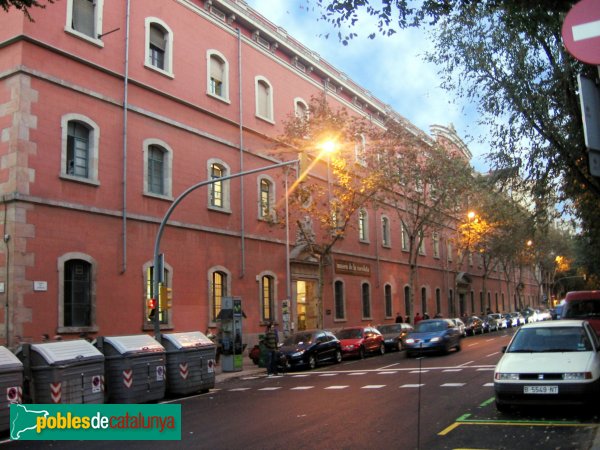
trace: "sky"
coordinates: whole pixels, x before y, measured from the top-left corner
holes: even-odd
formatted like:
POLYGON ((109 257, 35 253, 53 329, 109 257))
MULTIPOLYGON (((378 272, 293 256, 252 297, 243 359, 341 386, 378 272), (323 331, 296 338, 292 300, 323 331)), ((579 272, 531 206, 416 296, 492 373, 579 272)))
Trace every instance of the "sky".
POLYGON ((372 93, 375 97, 392 108, 419 128, 430 135, 430 125, 454 126, 458 135, 465 143, 473 154, 471 163, 478 172, 488 172, 489 166, 485 160, 486 146, 478 141, 484 132, 476 123, 475 105, 456 103, 463 101, 441 88, 437 69, 434 65, 423 60, 424 52, 433 48, 424 31, 415 29, 401 30, 389 37, 379 35, 374 39, 368 39, 367 35, 377 30, 375 21, 368 16, 361 17, 355 31, 359 34, 345 46, 336 38, 338 30, 328 23, 319 20, 319 11, 307 10, 307 0, 246 0, 247 4, 276 25, 282 27, 293 37, 345 74, 356 83, 372 93))

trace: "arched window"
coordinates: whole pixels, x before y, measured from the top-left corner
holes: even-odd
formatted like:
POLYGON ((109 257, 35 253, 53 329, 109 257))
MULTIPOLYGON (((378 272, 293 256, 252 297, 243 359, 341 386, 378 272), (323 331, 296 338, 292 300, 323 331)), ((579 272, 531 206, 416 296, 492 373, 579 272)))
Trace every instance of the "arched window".
POLYGON ((358 214, 358 226, 359 240, 362 242, 368 242, 368 218, 366 210, 361 209, 358 214))
POLYGON ((222 270, 215 270, 210 273, 210 321, 215 323, 222 308, 222 301, 223 297, 228 296, 228 274, 222 270))
POLYGON ((273 122, 274 118, 273 111, 273 97, 272 86, 266 78, 262 77, 256 77, 255 82, 256 110, 256 115, 260 118, 268 121, 273 122))
POLYGON ((424 314, 428 312, 427 303, 427 292, 426 287, 422 287, 421 292, 421 303, 422 313, 424 314))
POLYGON ((157 70, 167 75, 172 76, 172 65, 173 57, 172 53, 173 43, 173 33, 167 25, 161 20, 157 18, 149 18, 145 19, 146 31, 146 51, 145 66, 157 70))
POLYGON ((157 139, 148 139, 144 141, 143 147, 145 163, 144 170, 144 193, 148 195, 152 195, 164 197, 171 197, 171 183, 172 177, 171 172, 173 152, 168 145, 157 139))
POLYGON ((227 60, 221 53, 215 50, 207 50, 208 70, 208 83, 207 90, 208 94, 228 102, 229 100, 229 68, 227 60))
POLYGON ((229 169, 222 161, 214 160, 208 160, 208 178, 215 181, 209 185, 208 191, 208 202, 209 208, 222 211, 230 212, 230 201, 229 180, 221 180, 219 179, 229 175, 229 169))
POLYGON ((388 284, 387 283, 384 287, 384 301, 385 315, 387 318, 392 317, 393 313, 392 296, 392 286, 388 284))
POLYGON ((295 116, 300 119, 305 120, 309 119, 309 108, 307 104, 304 100, 300 98, 296 98, 294 101, 294 108, 295 116))
POLYGON ((258 217, 262 220, 273 220, 275 215, 274 204, 275 199, 274 186, 274 182, 267 176, 262 176, 258 178, 258 186, 259 204, 258 217))
POLYGON ((371 304, 370 291, 370 287, 368 283, 362 283, 361 289, 362 311, 362 318, 365 319, 371 318, 371 304))
POLYGON ((382 235, 382 245, 385 247, 390 247, 391 245, 390 234, 390 222, 388 217, 383 216, 381 219, 382 235))
POLYGON ((263 322, 275 321, 275 310, 274 287, 274 277, 270 275, 263 275, 261 278, 261 318, 263 322))
POLYGON ((65 254, 58 259, 59 289, 59 304, 58 333, 84 332, 93 332, 97 330, 95 323, 95 303, 96 263, 94 259, 83 253, 74 252, 65 254))
POLYGON ((344 288, 344 284, 341 280, 336 280, 334 284, 334 291, 335 313, 335 320, 345 320, 345 301, 344 288))
POLYGON ((73 179, 86 182, 97 183, 98 171, 98 161, 99 129, 98 125, 93 121, 87 117, 79 114, 65 114, 61 120, 62 134, 61 173, 61 177, 73 179))

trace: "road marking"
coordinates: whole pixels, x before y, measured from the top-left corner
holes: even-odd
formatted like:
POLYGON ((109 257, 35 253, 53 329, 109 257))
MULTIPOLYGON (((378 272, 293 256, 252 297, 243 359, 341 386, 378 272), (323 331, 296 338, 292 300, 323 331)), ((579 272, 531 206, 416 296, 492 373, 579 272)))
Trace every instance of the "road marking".
POLYGON ((318 375, 321 377, 328 377, 335 376, 338 374, 336 373, 325 373, 318 375))
POLYGON ((578 25, 572 26, 573 38, 574 41, 578 41, 593 38, 600 36, 600 20, 590 22, 578 25))
POLYGON ((496 352, 492 353, 485 356, 488 357, 494 356, 500 353, 501 352, 496 352))
POLYGON ((365 372, 353 372, 355 373, 350 373, 347 375, 352 376, 364 375, 367 373, 365 372))
POLYGON ((289 390, 308 390, 314 388, 314 386, 297 386, 299 387, 294 387, 289 390))
POLYGON ((475 361, 470 361, 466 362, 456 367, 461 367, 465 366, 474 362, 475 361))
POLYGON ((444 383, 446 384, 442 384, 441 387, 461 387, 465 385, 467 383, 444 383))
POLYGON ((308 377, 310 375, 306 374, 296 374, 291 376, 294 378, 308 377))
POLYGON ((385 375, 392 374, 396 374, 399 372, 395 371, 386 371, 382 372, 378 372, 378 375, 385 375))
POLYGON ((475 370, 477 371, 494 371, 495 369, 495 367, 490 367, 488 368, 479 368, 475 370))
POLYGON ((493 381, 492 383, 487 383, 483 384, 483 387, 493 387, 494 385, 493 381))
POLYGON ((422 369, 420 370, 413 370, 408 373, 425 373, 429 372, 429 369, 422 369))
POLYGON ((491 397, 491 398, 485 401, 478 406, 480 407, 484 407, 494 402, 495 401, 495 397, 491 397))
POLYGON ((247 387, 245 388, 233 388, 229 390, 230 392, 245 391, 251 389, 247 387))
POLYGON ((442 372, 459 372, 463 370, 464 369, 446 369, 442 370, 442 372))
POLYGON ((400 388, 416 388, 426 385, 424 384, 404 384, 406 385, 401 385, 400 388))
POLYGON ((333 385, 335 386, 330 386, 323 389, 332 390, 339 390, 348 388, 350 386, 344 385, 333 385))
POLYGON ((267 387, 258 389, 260 391, 273 391, 281 389, 281 387, 267 387))
POLYGON ((384 387, 387 385, 366 385, 362 387, 360 388, 362 389, 379 389, 384 387))
POLYGON ((476 343, 472 343, 467 346, 470 347, 475 346, 479 344, 478 342, 474 342, 476 343))

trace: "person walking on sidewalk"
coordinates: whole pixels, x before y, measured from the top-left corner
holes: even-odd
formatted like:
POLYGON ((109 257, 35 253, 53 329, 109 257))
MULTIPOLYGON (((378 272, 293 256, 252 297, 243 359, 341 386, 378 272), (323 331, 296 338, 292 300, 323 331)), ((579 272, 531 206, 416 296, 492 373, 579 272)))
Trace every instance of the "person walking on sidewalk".
POLYGON ((267 331, 264 338, 264 344, 266 348, 268 353, 267 362, 267 373, 269 377, 277 375, 278 369, 278 360, 277 356, 278 352, 278 336, 273 324, 271 323, 268 327, 267 331))

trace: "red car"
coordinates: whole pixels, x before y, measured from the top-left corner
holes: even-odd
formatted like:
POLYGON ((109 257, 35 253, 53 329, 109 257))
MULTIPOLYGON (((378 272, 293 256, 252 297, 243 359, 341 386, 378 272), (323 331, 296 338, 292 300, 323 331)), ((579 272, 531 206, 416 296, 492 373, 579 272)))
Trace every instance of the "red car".
POLYGON ((343 328, 336 333, 336 337, 340 340, 343 357, 355 357, 364 358, 367 353, 374 353, 383 355, 385 352, 385 341, 383 336, 375 327, 367 326, 360 326, 358 327, 343 328))

